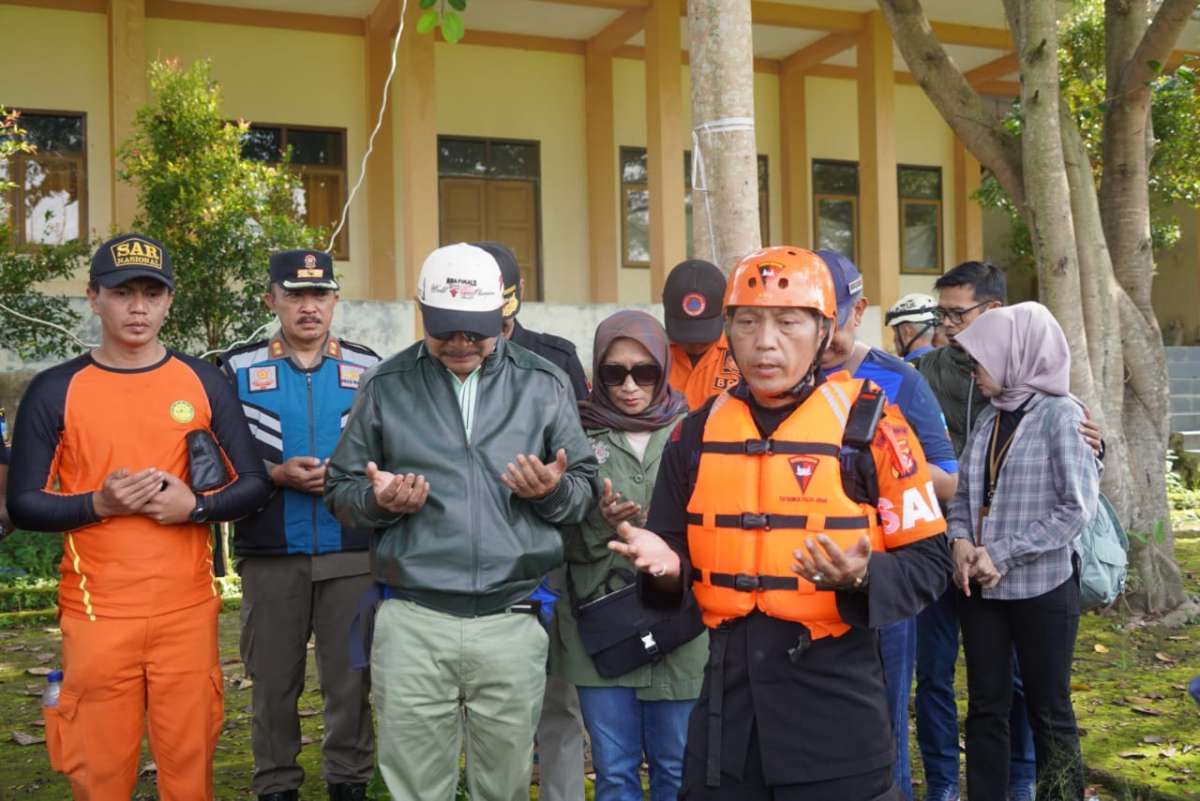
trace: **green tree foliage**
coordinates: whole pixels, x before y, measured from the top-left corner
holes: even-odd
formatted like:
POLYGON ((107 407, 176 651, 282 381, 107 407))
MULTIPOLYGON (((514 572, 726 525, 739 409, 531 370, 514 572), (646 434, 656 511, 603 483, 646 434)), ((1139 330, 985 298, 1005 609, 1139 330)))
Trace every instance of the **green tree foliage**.
MULTIPOLYGON (((0 347, 29 359, 51 356, 60 357, 73 353, 76 349, 72 340, 60 330, 27 319, 41 320, 73 332, 78 325, 80 316, 70 307, 68 297, 44 294, 38 287, 45 281, 69 278, 79 268, 89 249, 88 240, 82 239, 61 245, 43 245, 19 248, 9 222, 9 192, 16 187, 4 178, 8 171, 0 171, 0 307, 0 347)), ((27 140, 19 120, 19 113, 0 106, 0 167, 17 154, 33 154, 37 149, 27 140)))
MULTIPOLYGON (((1154 65, 1159 77, 1154 80, 1151 116, 1156 143, 1150 166, 1151 232, 1155 253, 1168 250, 1178 242, 1181 234, 1175 207, 1178 202, 1200 208, 1200 100, 1197 96, 1197 74, 1187 63, 1168 73, 1159 65, 1154 65)), ((1104 0, 1077 0, 1059 22, 1059 61, 1062 97, 1075 117, 1092 165, 1098 185, 1103 176, 1102 139, 1106 100, 1104 0)), ((1022 217, 994 178, 986 176, 977 197, 982 206, 1004 210, 1013 222, 1008 243, 1016 264, 1033 270, 1032 246, 1022 217)), ((1022 122, 1020 104, 1015 102, 1005 124, 1019 136, 1022 122)))
POLYGON ((322 231, 304 225, 295 202, 302 190, 300 178, 289 166, 290 153, 277 165, 242 159, 242 140, 250 125, 247 121, 229 122, 222 116, 220 88, 211 77, 210 63, 202 60, 185 69, 177 61, 156 61, 150 65, 149 76, 153 100, 136 114, 136 133, 120 147, 121 178, 138 186, 140 210, 133 229, 161 240, 168 248, 175 270, 177 293, 161 336, 172 347, 193 351, 212 350, 249 336, 269 318, 260 298, 265 288, 269 253, 279 249, 323 246, 322 231))

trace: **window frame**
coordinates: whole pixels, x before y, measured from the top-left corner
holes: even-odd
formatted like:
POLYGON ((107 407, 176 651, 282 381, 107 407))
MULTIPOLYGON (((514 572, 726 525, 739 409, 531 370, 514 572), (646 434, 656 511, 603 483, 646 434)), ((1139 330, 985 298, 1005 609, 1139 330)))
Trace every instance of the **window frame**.
MULTIPOLYGON (((649 269, 650 261, 631 261, 627 259, 629 218, 628 211, 628 194, 632 191, 648 191, 648 179, 644 182, 625 181, 623 176, 626 152, 648 154, 648 147, 621 145, 618 149, 619 202, 621 217, 620 225, 621 231, 620 247, 621 251, 621 267, 628 269, 649 269)), ((770 187, 770 163, 768 154, 756 152, 756 185, 758 185, 759 165, 765 166, 766 185, 758 187, 760 235, 762 243, 766 246, 770 239, 770 209, 769 205, 770 187)), ((684 150, 684 166, 685 220, 687 207, 686 198, 693 190, 690 178, 691 150, 684 150)), ((691 229, 689 225, 685 235, 690 242, 691 229)), ((693 258, 690 248, 687 257, 693 258)))
MULTIPOLYGON (((307 132, 340 134, 341 166, 323 165, 308 165, 289 162, 289 168, 302 177, 311 169, 314 174, 329 174, 340 171, 342 189, 340 201, 340 209, 345 209, 349 189, 348 128, 342 127, 253 121, 248 123, 251 129, 276 129, 280 131, 280 154, 286 151, 290 144, 288 135, 291 130, 307 132)), ((347 261, 351 260, 350 237, 350 215, 347 209, 346 221, 338 238, 344 247, 339 248, 337 239, 331 255, 335 261, 347 261)), ((340 213, 337 219, 330 222, 331 228, 336 226, 340 218, 340 213)), ((278 165, 283 162, 261 162, 278 165)), ((306 225, 312 225, 306 220, 306 225)))
POLYGON ((899 250, 899 272, 903 275, 942 275, 945 269, 944 238, 944 194, 943 171, 940 165, 897 164, 897 183, 899 250), (906 242, 905 211, 911 205, 936 207, 936 254, 935 265, 928 267, 911 267, 906 264, 906 242), (937 198, 928 198, 906 197, 901 190, 901 172, 908 170, 937 173, 939 194, 937 198))
POLYGON ((860 244, 860 224, 859 201, 861 192, 859 162, 850 160, 813 158, 810 165, 810 182, 813 188, 812 205, 812 218, 813 245, 814 249, 818 248, 821 240, 821 218, 820 213, 822 201, 849 202, 852 209, 852 246, 853 254, 850 261, 859 264, 860 244), (816 170, 818 165, 851 166, 855 171, 855 186, 856 190, 855 194, 821 192, 816 191, 816 170))
POLYGON ((52 116, 79 119, 81 124, 81 148, 78 154, 66 154, 55 151, 38 151, 34 153, 16 153, 8 158, 9 174, 6 180, 14 184, 14 188, 5 193, 5 202, 9 204, 10 210, 3 221, 11 226, 14 246, 20 250, 35 250, 46 244, 27 241, 25 232, 26 219, 24 184, 28 161, 35 161, 44 154, 58 160, 77 163, 80 176, 77 199, 79 210, 77 236, 64 242, 75 241, 89 236, 89 198, 88 183, 89 177, 87 153, 89 144, 88 115, 87 111, 14 107, 21 115, 52 116))

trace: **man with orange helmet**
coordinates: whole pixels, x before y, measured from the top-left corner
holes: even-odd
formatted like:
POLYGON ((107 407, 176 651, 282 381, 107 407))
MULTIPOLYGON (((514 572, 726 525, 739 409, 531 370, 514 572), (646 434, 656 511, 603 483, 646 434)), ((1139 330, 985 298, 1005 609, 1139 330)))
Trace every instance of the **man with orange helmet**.
POLYGON ((877 386, 842 373, 824 376, 819 365, 835 329, 836 303, 832 278, 819 255, 799 248, 772 247, 745 256, 730 277, 725 298, 725 328, 743 382, 705 404, 680 424, 665 451, 645 530, 622 523, 612 547, 649 575, 641 587, 648 603, 676 604, 690 587, 710 628, 710 658, 703 688, 690 722, 682 797, 690 799, 764 799, 819 801, 892 801, 903 797, 892 780, 893 745, 876 629, 917 612, 945 589, 951 568, 942 518, 921 447, 898 409, 888 405, 877 386))

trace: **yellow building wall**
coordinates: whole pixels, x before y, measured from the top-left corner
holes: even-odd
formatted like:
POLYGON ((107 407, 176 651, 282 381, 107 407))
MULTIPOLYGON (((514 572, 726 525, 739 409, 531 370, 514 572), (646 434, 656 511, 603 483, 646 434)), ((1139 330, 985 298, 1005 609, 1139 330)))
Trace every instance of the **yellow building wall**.
POLYGON ((540 145, 540 206, 544 300, 557 303, 582 303, 589 302, 587 182, 584 61, 581 55, 440 43, 435 47, 436 71, 436 114, 438 134, 494 138, 536 140, 540 145))
MULTIPOLYGON (((107 22, 104 14, 63 11, 0 4, 0 29, 3 33, 3 43, 0 47, 0 103, 7 107, 85 113, 87 162, 87 221, 90 232, 98 236, 108 236, 112 223, 111 183, 113 179, 110 154, 112 149, 109 111, 107 22)), ((82 270, 80 277, 73 281, 53 282, 46 289, 58 293, 83 294, 84 280, 82 270)))
POLYGON ((1180 222, 1181 238, 1175 247, 1168 251, 1156 254, 1156 272, 1152 288, 1152 302, 1167 344, 1191 345, 1200 343, 1200 254, 1200 237, 1197 230, 1200 223, 1200 211, 1179 204, 1172 210, 1180 222))
MULTIPOLYGON (((222 111, 230 119, 242 118, 255 122, 342 128, 346 130, 348 193, 359 175, 360 162, 367 143, 364 39, 356 36, 147 18, 145 36, 147 58, 181 58, 185 64, 204 58, 211 60, 213 76, 222 86, 222 111)), ((365 293, 367 264, 366 198, 361 188, 349 210, 350 260, 336 262, 344 299, 361 299, 365 293)))
MULTIPOLYGON (((757 153, 768 158, 768 241, 763 244, 778 243, 782 234, 781 142, 778 75, 756 72, 754 78, 755 133, 757 153)), ((647 147, 645 67, 642 60, 616 58, 613 70, 614 104, 614 130, 617 147, 647 147)), ((649 268, 630 268, 620 267, 618 279, 618 300, 622 303, 646 303, 650 296, 649 268)), ((681 67, 683 106, 680 111, 684 150, 692 150, 692 117, 689 68, 685 65, 681 67)), ((623 254, 619 227, 615 233, 618 254, 623 254)), ((618 225, 623 218, 623 210, 618 209, 618 225)), ((618 174, 613 180, 620 181, 618 159, 618 174)), ((675 265, 667 265, 668 272, 675 265)))
MULTIPOLYGON (((943 271, 954 265, 954 236, 955 232, 953 134, 919 87, 900 85, 895 90, 896 123, 895 140, 897 163, 916 166, 939 166, 942 171, 942 237, 943 271)), ((858 162, 857 84, 852 80, 811 77, 806 78, 806 128, 810 159, 829 159, 858 162)), ((899 289, 901 295, 913 292, 930 293, 937 276, 900 274, 899 289)), ((892 268, 899 271, 899 253, 892 268)))

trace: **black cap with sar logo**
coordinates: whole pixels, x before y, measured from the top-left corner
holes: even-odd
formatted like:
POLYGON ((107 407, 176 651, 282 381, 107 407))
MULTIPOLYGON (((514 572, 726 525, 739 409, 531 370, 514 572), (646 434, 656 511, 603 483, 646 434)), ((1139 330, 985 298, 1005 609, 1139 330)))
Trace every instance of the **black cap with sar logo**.
POLYGON ((92 256, 88 278, 105 288, 113 288, 134 279, 147 278, 159 281, 174 292, 175 285, 171 261, 164 244, 150 237, 135 233, 119 235, 103 243, 92 256))
POLYGON ((663 302, 665 326, 668 337, 673 343, 709 343, 719 340, 723 331, 722 307, 726 285, 726 277, 714 264, 701 260, 686 260, 677 265, 667 277, 663 292, 663 302))
POLYGON ((286 289, 323 289, 336 290, 340 288, 334 276, 333 261, 329 254, 319 250, 296 249, 274 253, 270 256, 269 271, 271 283, 280 285, 286 289))

